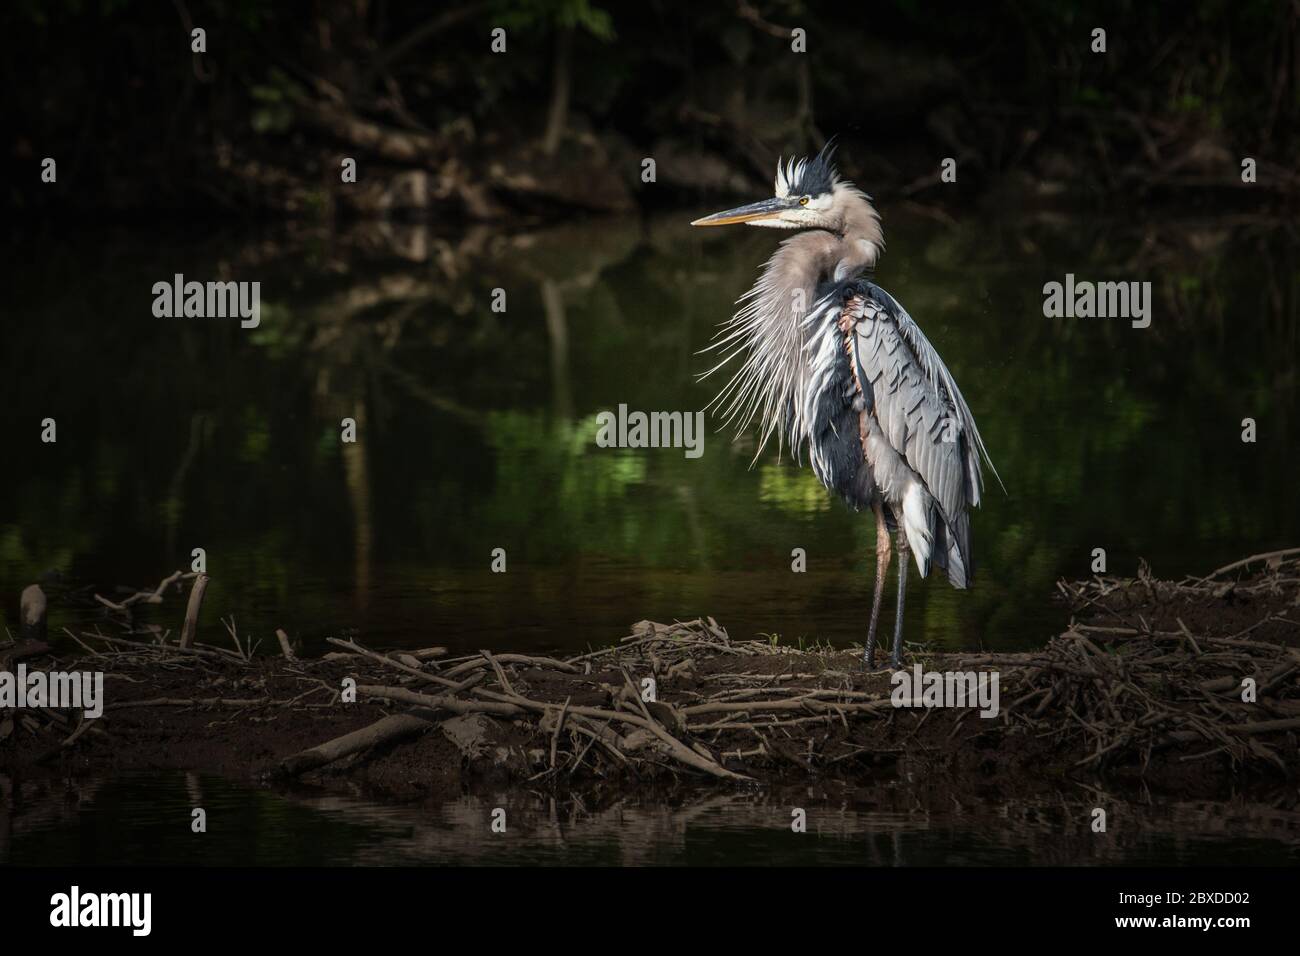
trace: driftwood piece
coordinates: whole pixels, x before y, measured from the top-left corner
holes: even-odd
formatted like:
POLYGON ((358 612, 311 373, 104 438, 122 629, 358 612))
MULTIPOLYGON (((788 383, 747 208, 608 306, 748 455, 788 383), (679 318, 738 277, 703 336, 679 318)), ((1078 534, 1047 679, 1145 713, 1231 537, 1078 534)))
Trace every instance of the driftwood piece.
POLYGON ((326 765, 349 755, 367 750, 380 744, 422 732, 431 726, 430 716, 423 716, 416 714, 400 714, 387 716, 363 728, 287 757, 280 762, 279 769, 284 775, 295 776, 326 765))
POLYGON ((442 676, 426 672, 363 647, 352 641, 333 638, 327 638, 328 643, 344 648, 353 653, 367 658, 383 665, 402 672, 428 683, 437 684, 455 691, 464 689, 476 683, 481 679, 481 675, 476 675, 465 681, 457 682, 442 676))
POLYGON ((197 572, 183 572, 178 570, 162 580, 153 591, 139 591, 120 602, 110 600, 97 593, 93 596, 95 600, 111 610, 129 613, 131 608, 137 603, 154 604, 161 604, 164 593, 168 587, 180 581, 197 577, 197 572))
POLYGON ((193 641, 204 594, 210 577, 205 574, 200 574, 194 581, 187 606, 179 646, 183 649, 189 648, 193 641))
POLYGON ((286 632, 282 629, 277 629, 275 633, 280 646, 283 657, 288 661, 296 661, 296 656, 293 650, 286 632))
POLYGON ((563 661, 552 658, 507 653, 493 655, 489 658, 480 656, 453 667, 442 673, 448 678, 455 677, 478 668, 491 666, 491 658, 499 664, 521 664, 560 670, 570 673, 578 673, 581 669, 571 662, 563 661))
POLYGON ((47 631, 47 599, 39 585, 33 584, 24 589, 20 598, 20 618, 22 637, 30 641, 44 641, 47 631))
POLYGON ((446 711, 460 715, 479 713, 484 713, 502 716, 521 716, 525 709, 508 702, 478 701, 466 701, 445 695, 436 697, 422 694, 402 688, 372 685, 362 685, 357 688, 359 693, 371 698, 384 699, 412 704, 431 711, 446 711))

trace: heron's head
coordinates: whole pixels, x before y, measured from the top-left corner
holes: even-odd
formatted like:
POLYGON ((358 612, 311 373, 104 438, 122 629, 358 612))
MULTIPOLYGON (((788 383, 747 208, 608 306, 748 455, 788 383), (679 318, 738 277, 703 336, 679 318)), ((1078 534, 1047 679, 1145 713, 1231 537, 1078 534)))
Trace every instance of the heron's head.
POLYGON ((833 147, 828 146, 815 156, 797 160, 778 161, 774 197, 700 218, 691 223, 695 226, 714 226, 741 223, 757 226, 791 229, 813 228, 841 232, 852 208, 868 201, 866 196, 850 184, 841 180, 832 161, 833 147))

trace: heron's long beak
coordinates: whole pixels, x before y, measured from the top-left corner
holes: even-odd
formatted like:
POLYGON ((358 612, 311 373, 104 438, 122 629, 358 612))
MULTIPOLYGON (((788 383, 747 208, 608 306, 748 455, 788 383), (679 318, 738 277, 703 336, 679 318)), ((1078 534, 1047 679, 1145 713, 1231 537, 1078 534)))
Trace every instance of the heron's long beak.
POLYGON ((692 222, 692 226, 716 226, 748 222, 756 220, 774 218, 792 206, 788 200, 777 198, 771 198, 700 218, 692 222))

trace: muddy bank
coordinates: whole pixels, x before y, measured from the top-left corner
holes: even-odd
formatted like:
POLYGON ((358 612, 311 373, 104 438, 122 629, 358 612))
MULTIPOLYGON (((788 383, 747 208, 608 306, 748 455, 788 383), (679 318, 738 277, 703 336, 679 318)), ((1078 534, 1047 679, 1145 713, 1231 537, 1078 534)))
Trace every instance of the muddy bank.
POLYGON ((1300 770, 1300 622, 1300 549, 1246 560, 1200 579, 1102 578, 1058 586, 1076 614, 1068 629, 1039 651, 1021 654, 916 654, 907 671, 964 673, 983 680, 986 696, 972 707, 934 697, 932 684, 898 687, 890 671, 865 672, 857 649, 801 648, 734 639, 713 619, 665 624, 641 622, 612 646, 566 659, 494 652, 449 659, 439 648, 385 654, 342 640, 322 659, 298 660, 286 642, 277 656, 253 654, 234 631, 231 649, 108 635, 107 629, 73 635, 80 653, 57 656, 35 641, 0 648, 0 669, 104 672, 104 716, 85 722, 78 711, 44 708, 0 711, 0 771, 29 778, 174 768, 215 772, 239 779, 360 790, 396 799, 443 799, 463 792, 505 787, 597 797, 635 787, 639 793, 797 784, 860 786, 921 777, 936 798, 993 784, 1043 791, 1104 781, 1205 796, 1254 788, 1273 791, 1300 770), (996 713, 987 694, 997 677, 996 713))

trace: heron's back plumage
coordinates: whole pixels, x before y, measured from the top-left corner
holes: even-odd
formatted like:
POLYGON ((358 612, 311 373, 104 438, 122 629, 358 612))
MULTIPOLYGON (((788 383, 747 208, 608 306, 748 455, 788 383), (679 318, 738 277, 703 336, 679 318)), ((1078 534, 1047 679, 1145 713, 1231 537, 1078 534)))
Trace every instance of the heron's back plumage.
POLYGON ((982 489, 981 458, 985 449, 973 417, 950 371, 913 320, 888 292, 862 279, 845 288, 837 328, 844 334, 856 382, 863 396, 864 456, 885 501, 897 515, 902 508, 902 521, 923 576, 932 561, 945 569, 953 586, 967 587, 973 574, 968 508, 979 505, 982 489))

